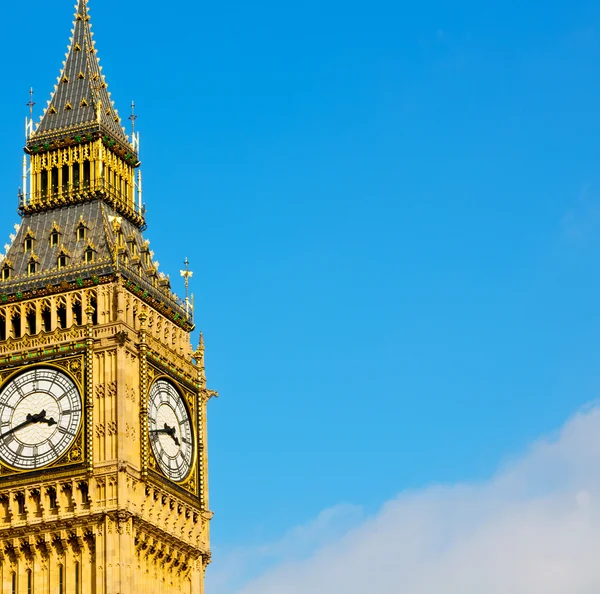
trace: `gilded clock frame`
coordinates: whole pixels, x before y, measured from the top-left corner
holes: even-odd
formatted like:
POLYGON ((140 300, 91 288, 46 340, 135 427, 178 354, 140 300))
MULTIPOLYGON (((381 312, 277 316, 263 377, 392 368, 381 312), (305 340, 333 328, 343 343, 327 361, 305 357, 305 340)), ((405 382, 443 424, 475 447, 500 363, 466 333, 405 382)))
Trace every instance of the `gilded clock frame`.
POLYGON ((167 382, 174 387, 181 399, 188 415, 192 432, 193 445, 192 458, 189 471, 181 481, 176 481, 167 476, 160 467, 153 448, 151 448, 153 461, 153 469, 160 473, 166 478, 173 483, 181 486, 188 482, 195 470, 198 462, 197 452, 198 446, 197 429, 195 419, 195 410, 191 411, 186 397, 178 383, 174 381, 172 377, 164 373, 154 377, 148 388, 148 397, 150 395, 152 388, 157 382, 162 380, 167 382))
MULTIPOLYGON (((148 395, 155 382, 162 379, 170 382, 181 396, 190 418, 194 443, 192 463, 190 471, 183 481, 174 481, 162 472, 151 447, 149 449, 152 453, 148 457, 148 468, 156 480, 167 481, 169 485, 183 490, 197 498, 200 494, 199 481, 199 464, 203 462, 201 456, 200 431, 198 425, 198 393, 193 389, 186 387, 180 379, 174 377, 159 365, 148 362, 147 368, 148 376, 148 395)), ((149 434, 143 438, 149 440, 149 434)))
POLYGON ((68 376, 75 384, 79 392, 82 408, 82 418, 77 435, 69 447, 57 460, 40 468, 32 469, 19 469, 0 461, 0 476, 13 475, 21 476, 47 472, 52 469, 83 467, 85 462, 87 424, 91 421, 85 415, 85 398, 86 394, 84 360, 84 354, 76 356, 57 360, 42 361, 15 368, 0 370, 0 390, 17 376, 36 368, 54 369, 68 376))

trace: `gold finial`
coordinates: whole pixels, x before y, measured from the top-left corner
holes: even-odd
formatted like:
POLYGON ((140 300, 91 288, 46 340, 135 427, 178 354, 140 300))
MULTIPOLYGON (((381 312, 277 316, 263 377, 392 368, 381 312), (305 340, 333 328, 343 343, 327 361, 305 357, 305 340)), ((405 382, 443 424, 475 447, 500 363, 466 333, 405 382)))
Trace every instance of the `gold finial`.
POLYGON ((189 261, 187 257, 184 262, 185 269, 180 271, 181 276, 184 278, 185 284, 186 293, 185 302, 186 314, 189 318, 190 308, 191 310, 191 304, 189 296, 189 281, 193 276, 193 272, 189 268, 189 261))

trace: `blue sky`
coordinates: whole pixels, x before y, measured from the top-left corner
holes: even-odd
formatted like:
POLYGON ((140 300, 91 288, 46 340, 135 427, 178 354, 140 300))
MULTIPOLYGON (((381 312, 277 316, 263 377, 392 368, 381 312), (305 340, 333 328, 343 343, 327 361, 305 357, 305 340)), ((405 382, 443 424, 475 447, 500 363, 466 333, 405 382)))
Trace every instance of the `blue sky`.
MULTIPOLYGON (((235 552, 279 540, 331 509, 344 511, 327 539, 374 513, 398 495, 436 485, 489 480, 543 435, 551 435, 599 393, 600 284, 597 275, 600 233, 600 4, 592 2, 441 1, 368 3, 308 0, 298 5, 273 1, 169 4, 89 0, 95 37, 113 100, 125 117, 132 98, 137 104, 150 239, 158 259, 177 287, 184 257, 193 264, 198 326, 206 333, 208 380, 222 395, 210 405, 210 470, 215 574, 227 570, 235 552)), ((54 84, 68 42, 73 3, 32 1, 5 5, 0 33, 4 85, 0 100, 4 123, 0 152, 4 233, 7 239, 14 223, 28 89, 35 86, 38 116, 54 84)), ((240 573, 239 583, 219 584, 222 593, 236 592, 271 560, 240 573)), ((289 555, 310 555, 323 543, 317 539, 289 555)))

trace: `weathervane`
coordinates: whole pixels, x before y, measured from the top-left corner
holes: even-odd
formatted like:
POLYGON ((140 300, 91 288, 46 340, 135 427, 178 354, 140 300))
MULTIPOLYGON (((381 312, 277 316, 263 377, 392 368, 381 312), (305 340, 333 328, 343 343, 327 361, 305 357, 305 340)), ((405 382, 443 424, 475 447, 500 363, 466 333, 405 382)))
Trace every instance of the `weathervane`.
POLYGON ((186 314, 189 318, 190 303, 189 294, 189 281, 193 276, 193 272, 189 268, 189 261, 187 257, 184 262, 185 270, 181 270, 180 273, 184 279, 185 283, 186 295, 185 300, 186 314))

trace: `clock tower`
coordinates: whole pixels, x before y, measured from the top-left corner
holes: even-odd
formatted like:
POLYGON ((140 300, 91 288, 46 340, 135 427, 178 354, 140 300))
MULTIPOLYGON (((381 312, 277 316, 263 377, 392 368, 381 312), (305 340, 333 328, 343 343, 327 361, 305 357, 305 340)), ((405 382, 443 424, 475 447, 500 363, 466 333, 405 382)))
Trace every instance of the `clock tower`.
POLYGON ((47 107, 37 125, 28 118, 22 189, 19 193, 20 220, 0 261, 0 594, 204 594, 204 572, 210 560, 206 432, 206 407, 214 392, 207 389, 204 367, 204 341, 194 351, 189 338, 194 327, 192 304, 172 293, 169 278, 159 271, 147 239, 139 156, 139 134, 127 136, 108 92, 92 34, 87 0, 78 0, 68 54, 47 107))

